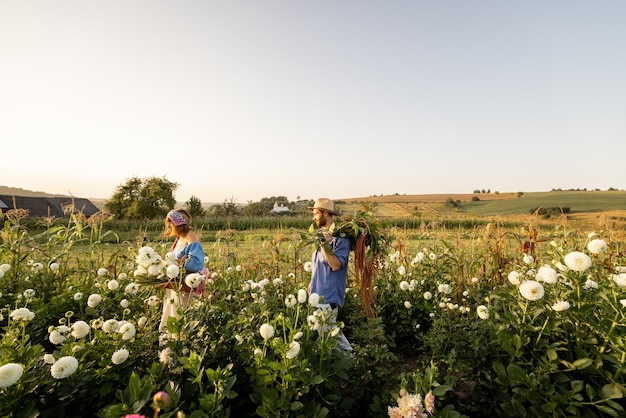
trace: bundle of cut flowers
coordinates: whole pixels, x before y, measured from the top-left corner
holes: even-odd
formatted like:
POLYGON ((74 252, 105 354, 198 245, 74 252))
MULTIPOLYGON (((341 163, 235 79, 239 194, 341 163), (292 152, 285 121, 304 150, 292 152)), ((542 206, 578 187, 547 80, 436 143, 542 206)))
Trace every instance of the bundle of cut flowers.
POLYGON ((145 246, 140 248, 135 259, 137 266, 133 274, 136 284, 157 286, 166 285, 179 277, 180 269, 172 253, 168 252, 164 260, 151 246, 145 246))

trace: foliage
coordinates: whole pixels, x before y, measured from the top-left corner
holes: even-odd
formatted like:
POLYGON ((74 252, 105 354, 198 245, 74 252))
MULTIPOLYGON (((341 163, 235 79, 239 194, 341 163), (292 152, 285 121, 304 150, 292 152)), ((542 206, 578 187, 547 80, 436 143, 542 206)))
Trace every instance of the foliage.
POLYGON ((179 185, 168 180, 164 177, 151 177, 143 179, 136 177, 132 177, 123 184, 117 187, 114 193, 104 206, 108 212, 121 219, 151 219, 159 217, 165 217, 168 211, 174 208, 176 202, 174 195, 179 185))
MULTIPOLYGON (((376 315, 369 319, 362 308, 362 296, 354 269, 350 273, 345 305, 336 321, 316 309, 316 300, 305 291, 311 276, 304 263, 309 260, 300 235, 265 231, 252 236, 224 228, 213 241, 204 243, 210 277, 204 284, 204 290, 181 316, 168 322, 169 339, 157 332, 163 293, 151 287, 138 286, 133 273, 139 247, 149 245, 164 254, 167 247, 162 241, 105 245, 103 239, 117 234, 103 229, 106 217, 91 221, 76 216, 61 224, 48 223, 43 232, 27 231, 19 218, 5 220, 0 252, 0 366, 17 365, 24 373, 15 380, 0 372, 0 416, 90 416, 117 417, 127 414, 153 415, 155 393, 165 390, 172 402, 158 410, 159 417, 189 416, 380 417, 396 405, 402 391, 425 399, 431 390, 435 401, 434 417, 490 416, 589 417, 624 416, 626 357, 626 276, 623 225, 608 227, 588 236, 562 226, 545 231, 532 222, 522 230, 505 230, 502 223, 451 232, 441 229, 396 230, 377 258, 372 308, 376 315), (354 347, 353 358, 336 349, 336 337, 344 331, 354 347), (544 291, 528 294, 526 284, 540 283, 544 291), (572 264, 572 254, 588 256, 581 261, 572 264)), ((353 233, 355 228, 338 226, 339 233, 353 233)))
POLYGON ((185 208, 192 218, 202 217, 205 215, 205 211, 203 207, 202 208, 202 203, 200 199, 192 195, 185 204, 185 208))

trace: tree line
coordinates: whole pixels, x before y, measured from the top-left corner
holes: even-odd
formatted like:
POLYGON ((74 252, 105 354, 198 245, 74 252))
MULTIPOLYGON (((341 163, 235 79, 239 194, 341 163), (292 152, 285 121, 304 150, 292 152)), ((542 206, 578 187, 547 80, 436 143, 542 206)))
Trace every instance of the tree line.
MULTIPOLYGON (((177 202, 174 196, 180 185, 170 181, 165 177, 158 177, 154 176, 146 178, 133 177, 117 187, 109 200, 105 203, 104 208, 117 219, 124 220, 134 220, 163 218, 171 210, 175 208, 177 202)), ((293 216, 306 213, 307 207, 313 204, 312 200, 289 201, 287 197, 283 196, 264 197, 258 202, 249 201, 244 205, 238 204, 234 198, 226 199, 223 203, 213 205, 209 208, 205 209, 200 199, 192 195, 184 204, 184 208, 194 217, 214 216, 219 217, 248 216, 266 216, 270 215, 275 204, 285 206, 290 210, 281 214, 281 216, 293 216)))

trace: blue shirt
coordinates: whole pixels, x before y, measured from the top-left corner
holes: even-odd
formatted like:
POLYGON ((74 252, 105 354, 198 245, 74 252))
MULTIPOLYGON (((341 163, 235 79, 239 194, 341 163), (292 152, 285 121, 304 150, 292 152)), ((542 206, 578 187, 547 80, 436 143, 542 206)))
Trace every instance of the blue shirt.
POLYGON ((322 303, 334 303, 340 306, 344 304, 348 265, 348 259, 350 251, 350 242, 348 238, 342 237, 334 237, 329 243, 334 253, 338 258, 341 263, 341 267, 338 271, 333 271, 327 262, 322 250, 318 248, 313 255, 312 260, 312 275, 310 292, 318 294, 323 297, 322 303))
POLYGON ((189 272, 196 272, 201 271, 204 267, 204 251, 202 245, 198 242, 192 242, 179 250, 174 252, 176 259, 180 259, 187 254, 187 258, 185 264, 185 269, 189 272))

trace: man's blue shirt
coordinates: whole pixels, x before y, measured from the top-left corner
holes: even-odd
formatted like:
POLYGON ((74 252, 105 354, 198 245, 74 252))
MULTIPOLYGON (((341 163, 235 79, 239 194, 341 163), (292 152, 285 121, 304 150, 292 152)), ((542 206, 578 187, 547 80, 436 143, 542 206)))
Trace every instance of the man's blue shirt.
POLYGON ((335 237, 329 242, 334 254, 338 257, 342 267, 338 271, 333 271, 327 262, 321 248, 314 252, 312 259, 312 276, 310 292, 318 294, 323 297, 323 303, 334 303, 342 307, 344 303, 348 266, 348 261, 350 250, 350 242, 348 238, 342 237, 335 237))

